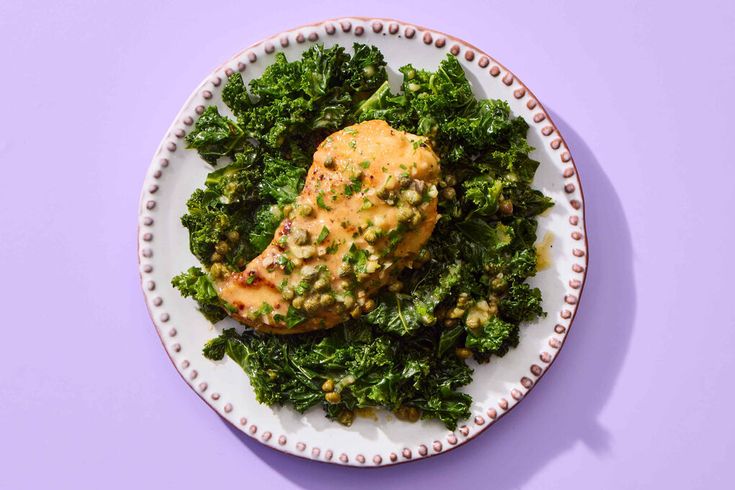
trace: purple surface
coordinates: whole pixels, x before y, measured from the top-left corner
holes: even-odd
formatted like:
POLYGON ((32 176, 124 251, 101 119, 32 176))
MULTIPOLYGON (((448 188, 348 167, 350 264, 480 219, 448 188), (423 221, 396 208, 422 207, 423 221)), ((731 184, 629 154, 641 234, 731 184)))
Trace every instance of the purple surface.
POLYGON ((3 96, 0 123, 0 261, 5 277, 1 284, 0 488, 410 488, 438 488, 466 482, 476 488, 732 488, 729 475, 735 447, 732 377, 735 366, 735 319, 732 297, 735 189, 732 146, 735 115, 735 3, 726 1, 672 2, 459 2, 315 2, 306 9, 305 2, 223 2, 215 8, 203 2, 40 2, 0 1, 0 92, 3 96), (298 460, 263 447, 233 432, 181 381, 161 347, 144 307, 136 266, 136 217, 140 185, 153 152, 184 99, 210 69, 255 40, 302 23, 353 13, 400 18, 454 34, 483 48, 513 70, 549 108, 573 152, 585 188, 591 255, 589 276, 580 312, 561 357, 526 401, 478 440, 438 458, 381 470, 361 471, 298 460))

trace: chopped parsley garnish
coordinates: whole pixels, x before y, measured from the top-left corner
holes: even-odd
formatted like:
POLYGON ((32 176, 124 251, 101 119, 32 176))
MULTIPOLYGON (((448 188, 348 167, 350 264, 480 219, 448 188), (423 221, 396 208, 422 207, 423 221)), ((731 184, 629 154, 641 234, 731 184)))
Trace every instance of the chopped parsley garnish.
POLYGON ((335 242, 326 247, 326 253, 331 255, 332 254, 336 253, 341 243, 335 242))
POLYGON ((294 269, 294 263, 284 254, 280 254, 276 260, 276 264, 283 269, 285 274, 291 274, 294 269))
POLYGON ((316 244, 321 244, 328 236, 330 232, 328 228, 325 226, 323 226, 316 240, 316 244))
POLYGON ((317 196, 316 201, 318 206, 323 209, 329 211, 332 209, 328 206, 327 206, 324 200, 324 193, 320 191, 317 196))
POLYGON ((346 185, 344 190, 344 194, 349 197, 360 192, 362 188, 362 182, 360 177, 354 177, 351 179, 351 183, 346 185))
POLYGON ((253 316, 258 317, 259 317, 270 314, 273 310, 273 307, 269 304, 265 302, 263 302, 260 307, 252 312, 253 316))
POLYGON ((372 208, 374 205, 371 200, 367 197, 363 197, 363 202, 359 210, 362 211, 372 208))
POLYGON ((307 319, 306 315, 302 312, 298 310, 291 305, 289 305, 287 312, 285 316, 278 314, 274 315, 274 320, 277 322, 282 322, 286 324, 286 327, 290 329, 295 327, 302 323, 307 319))

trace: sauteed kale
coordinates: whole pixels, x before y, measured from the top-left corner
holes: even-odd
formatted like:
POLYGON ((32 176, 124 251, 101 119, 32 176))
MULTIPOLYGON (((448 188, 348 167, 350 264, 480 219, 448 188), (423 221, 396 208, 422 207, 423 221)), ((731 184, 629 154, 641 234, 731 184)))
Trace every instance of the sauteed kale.
MULTIPOLYGON (((230 306, 219 299, 211 277, 242 268, 269 244, 287 208, 299 195, 316 146, 332 132, 357 122, 381 118, 397 129, 428 137, 442 167, 439 197, 440 218, 415 267, 403 269, 398 279, 375 296, 376 307, 369 313, 329 330, 293 335, 273 335, 228 329, 205 345, 203 354, 212 360, 228 356, 244 368, 260 403, 290 405, 301 412, 320 404, 329 417, 349 426, 358 408, 379 407, 391 410, 402 420, 439 419, 450 429, 469 416, 470 396, 458 390, 472 381, 471 357, 482 364, 518 345, 521 325, 543 315, 541 293, 525 281, 536 273, 536 216, 552 205, 552 200, 530 187, 537 167, 526 138, 528 126, 522 118, 512 116, 508 104, 499 100, 477 100, 458 60, 449 54, 433 72, 408 65, 399 68, 404 80, 396 93, 389 88, 384 57, 376 47, 355 44, 351 55, 342 47, 313 46, 294 62, 279 53, 263 75, 246 85, 238 72, 230 76, 221 97, 233 115, 221 114, 215 105, 205 109, 186 141, 215 169, 189 199, 182 223, 188 230, 191 251, 202 263, 172 279, 182 295, 196 299, 203 314, 213 323, 226 317, 230 306)), ((294 323, 300 312, 288 310, 294 323)))

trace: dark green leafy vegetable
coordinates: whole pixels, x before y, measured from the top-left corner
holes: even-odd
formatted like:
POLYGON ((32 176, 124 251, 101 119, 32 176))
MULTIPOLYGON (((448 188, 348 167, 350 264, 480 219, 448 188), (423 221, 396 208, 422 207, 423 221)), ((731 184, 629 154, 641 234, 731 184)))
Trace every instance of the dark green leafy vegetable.
MULTIPOLYGON (((231 358, 246 371, 259 402, 292 406, 301 412, 320 404, 330 418, 339 420, 358 407, 381 407, 401 413, 412 410, 425 419, 438 419, 451 429, 470 414, 471 398, 458 390, 471 381, 472 370, 457 352, 470 350, 476 361, 485 362, 492 356, 502 356, 519 342, 521 324, 543 315, 540 292, 525 282, 536 273, 536 216, 552 205, 552 200, 530 187, 539 163, 530 157, 532 150, 526 139, 528 126, 522 118, 512 116, 508 103, 498 100, 477 100, 457 58, 448 55, 433 72, 408 65, 399 69, 403 77, 399 92, 390 91, 383 55, 374 47, 355 43, 351 54, 342 47, 313 46, 298 60, 290 61, 280 52, 261 76, 246 85, 238 72, 229 77, 221 96, 234 117, 223 116, 214 106, 205 109, 186 142, 211 164, 230 162, 209 175, 204 186, 190 197, 182 222, 189 232, 191 251, 213 274, 223 268, 239 270, 270 243, 287 207, 301 191, 315 148, 331 132, 357 122, 381 118, 397 128, 426 136, 441 159, 442 175, 439 203, 441 218, 420 257, 393 279, 393 285, 375 295, 375 308, 368 314, 327 331, 281 336, 229 329, 203 347, 209 359, 231 358), (330 379, 340 395, 338 403, 327 403, 322 385, 330 379)), ((214 322, 226 316, 228 306, 220 302, 208 273, 194 267, 172 280, 184 296, 195 298, 206 317, 214 322)), ((357 274, 365 271, 370 252, 352 246, 343 258, 357 274)), ((304 314, 291 306, 285 315, 277 317, 291 329, 306 320, 304 314)), ((314 241, 327 244, 326 253, 336 253, 339 243, 329 243, 329 229, 324 227, 314 241)), ((386 235, 391 246, 396 247, 406 230, 403 224, 386 235)), ((347 196, 361 192, 358 178, 344 187, 347 196)), ((317 195, 317 206, 330 210, 329 195, 317 195)), ((302 295, 311 285, 304 279, 293 290, 302 295)), ((293 265, 284 254, 278 264, 288 272, 293 265)), ((267 304, 255 314, 270 314, 267 304)), ((354 162, 369 169, 370 161, 354 162)))
POLYGON ((232 156, 243 147, 245 137, 240 127, 226 117, 220 115, 215 106, 209 106, 199 118, 193 131, 186 137, 187 147, 196 149, 202 158, 214 165, 219 157, 232 156))
POLYGON ((306 169, 292 164, 286 160, 277 157, 265 156, 263 160, 263 177, 260 186, 261 196, 267 198, 269 197, 280 205, 291 203, 297 198, 303 185, 303 180, 306 173, 306 169))
POLYGON ((208 358, 218 360, 228 355, 248 373, 258 401, 269 404, 291 404, 301 412, 324 402, 324 394, 320 386, 329 378, 342 388, 340 404, 328 406, 328 415, 334 419, 343 410, 350 410, 360 407, 383 406, 394 411, 410 400, 413 406, 422 409, 424 418, 438 418, 451 428, 456 421, 469 415, 470 397, 455 390, 470 382, 472 370, 453 355, 435 356, 435 346, 429 342, 404 342, 390 336, 372 335, 369 327, 357 325, 329 331, 281 337, 247 331, 239 336, 234 329, 225 330, 222 335, 208 342, 203 351, 208 358))
POLYGON ((208 275, 199 268, 192 266, 189 270, 176 276, 172 280, 172 285, 177 288, 184 297, 191 297, 198 302, 201 313, 210 321, 214 323, 224 318, 228 312, 232 312, 232 307, 223 302, 218 296, 216 291, 208 275))
POLYGON ((504 355, 511 347, 515 347, 518 343, 519 337, 519 330, 517 326, 504 321, 497 317, 494 317, 483 325, 480 331, 475 334, 471 329, 467 336, 465 345, 470 348, 474 349, 481 354, 487 354, 504 355))

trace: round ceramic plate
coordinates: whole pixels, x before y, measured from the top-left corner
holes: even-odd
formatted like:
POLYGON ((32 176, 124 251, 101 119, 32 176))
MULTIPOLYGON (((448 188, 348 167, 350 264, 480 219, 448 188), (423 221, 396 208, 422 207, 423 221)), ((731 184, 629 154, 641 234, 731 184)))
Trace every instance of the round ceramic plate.
POLYGON ((449 35, 396 20, 356 18, 343 18, 292 29, 257 43, 239 53, 208 75, 189 97, 160 144, 144 181, 139 216, 139 266, 147 305, 166 352, 185 381, 220 416, 246 434, 275 449, 298 456, 342 465, 365 466, 391 465, 436 455, 455 448, 480 434, 520 402, 537 383, 559 353, 574 318, 585 279, 587 258, 583 197, 578 174, 564 140, 536 97, 514 74, 478 48, 449 35), (198 263, 188 250, 188 237, 178 218, 186 212, 185 202, 194 189, 203 185, 206 174, 211 170, 194 151, 184 150, 184 137, 206 105, 215 104, 227 114, 220 95, 228 74, 239 71, 247 81, 262 74, 277 52, 283 52, 291 61, 315 43, 340 44, 348 48, 355 42, 375 45, 384 53, 394 89, 398 86, 397 68, 407 63, 433 70, 449 52, 461 61, 477 97, 507 100, 514 114, 523 117, 529 124, 528 140, 535 150, 531 156, 541 162, 533 185, 555 200, 555 206, 539 219, 539 238, 554 238, 550 251, 551 266, 541 272, 530 282, 541 289, 547 317, 522 327, 520 345, 506 355, 476 369, 473 382, 464 390, 473 396, 472 415, 453 432, 434 420, 412 424, 399 421, 387 414, 381 414, 378 421, 358 418, 350 428, 328 421, 320 408, 302 415, 288 407, 273 408, 257 403, 245 373, 229 358, 215 363, 202 357, 202 346, 222 329, 235 324, 228 319, 212 327, 196 309, 194 301, 182 298, 170 285, 171 277, 198 263))

